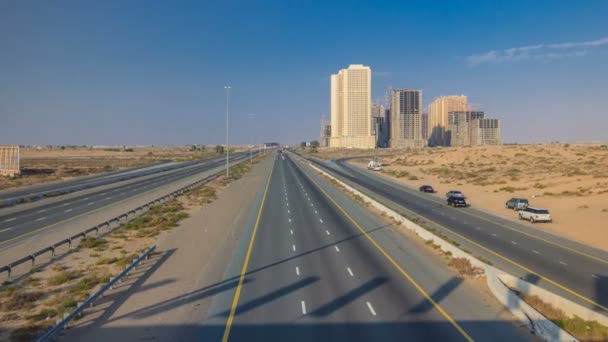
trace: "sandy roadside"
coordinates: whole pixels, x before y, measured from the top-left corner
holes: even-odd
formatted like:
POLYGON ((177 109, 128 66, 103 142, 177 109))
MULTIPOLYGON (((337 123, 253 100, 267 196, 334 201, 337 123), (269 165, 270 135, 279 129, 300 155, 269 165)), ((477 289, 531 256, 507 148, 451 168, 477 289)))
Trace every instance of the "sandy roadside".
POLYGON ((258 194, 269 174, 274 158, 267 158, 254 167, 250 173, 225 188, 214 202, 190 213, 190 218, 184 220, 179 228, 162 237, 157 245, 161 253, 158 258, 158 266, 141 281, 134 280, 134 285, 129 288, 109 295, 110 302, 105 305, 100 318, 92 322, 84 320, 78 323, 76 327, 68 331, 64 339, 78 341, 138 340, 142 339, 163 340, 173 340, 186 332, 178 330, 185 326, 192 326, 204 321, 214 293, 220 285, 226 268, 247 219, 256 202, 258 194))

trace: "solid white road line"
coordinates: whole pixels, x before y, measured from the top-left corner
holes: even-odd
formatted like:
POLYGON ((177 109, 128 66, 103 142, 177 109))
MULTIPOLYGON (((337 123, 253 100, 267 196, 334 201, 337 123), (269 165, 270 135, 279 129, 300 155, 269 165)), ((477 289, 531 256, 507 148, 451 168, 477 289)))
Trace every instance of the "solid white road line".
POLYGON ((326 231, 326 234, 329 235, 330 235, 330 233, 327 229, 326 231))
POLYGON ((63 212, 70 212, 74 209, 68 209, 63 212))
POLYGON ((369 310, 373 316, 376 316, 376 313, 370 302, 366 302, 366 304, 369 310))
POLYGON ((46 219, 46 217, 41 217, 43 218, 39 218, 34 221, 41 221, 46 219))
POLYGON ((351 269, 349 268, 351 267, 347 267, 347 270, 351 277, 354 277, 354 275, 351 269))
POLYGON ((301 301, 301 306, 302 312, 305 316, 306 314, 306 306, 305 301, 301 301))
POLYGON ((11 218, 3 221, 5 222, 9 222, 17 219, 15 218, 11 218))
POLYGON ((340 250, 338 246, 334 246, 336 251, 339 252, 340 252, 340 250))
POLYGON ((298 266, 296 266, 295 270, 296 268, 296 273, 299 277, 300 274, 300 271, 298 266))
POLYGON ((292 248, 295 253, 296 250, 296 246, 294 245, 296 244, 292 245, 292 248))
POLYGON ((0 230, 0 233, 13 229, 11 228, 5 228, 7 229, 0 230))

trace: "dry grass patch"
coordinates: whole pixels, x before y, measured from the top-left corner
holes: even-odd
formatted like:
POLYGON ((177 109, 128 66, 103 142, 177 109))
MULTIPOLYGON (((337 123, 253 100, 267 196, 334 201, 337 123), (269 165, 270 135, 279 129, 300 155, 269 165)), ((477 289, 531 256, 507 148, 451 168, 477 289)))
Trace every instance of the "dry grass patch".
POLYGON ((588 321, 576 316, 568 317, 563 310, 545 302, 539 296, 527 296, 519 293, 519 296, 528 304, 537 310, 561 328, 582 341, 604 341, 608 340, 608 327, 601 324, 596 321, 588 321))

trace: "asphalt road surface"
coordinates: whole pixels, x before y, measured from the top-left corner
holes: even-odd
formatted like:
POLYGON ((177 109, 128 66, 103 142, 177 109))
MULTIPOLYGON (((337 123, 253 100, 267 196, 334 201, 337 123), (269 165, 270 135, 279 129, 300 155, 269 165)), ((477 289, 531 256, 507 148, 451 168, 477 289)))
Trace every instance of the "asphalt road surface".
MULTIPOLYGON (((188 167, 177 169, 169 173, 130 183, 72 198, 3 215, 0 209, 0 249, 4 243, 16 239, 29 233, 34 232, 63 221, 101 208, 111 203, 132 197, 163 185, 171 183, 214 168, 226 162, 224 158, 214 158, 188 167)), ((229 160, 234 161, 249 157, 249 153, 239 153, 231 156, 229 160)))
POLYGON ((323 180, 288 157, 278 154, 253 233, 253 241, 245 258, 247 264, 232 306, 216 314, 229 322, 222 338, 232 341, 391 341, 415 340, 434 341, 500 340, 509 341, 531 339, 531 335, 510 321, 497 318, 504 309, 482 299, 473 288, 447 268, 444 263, 423 246, 406 238, 323 180))
POLYGON ((501 268, 505 268, 530 282, 537 284, 572 300, 608 315, 608 253, 519 224, 475 209, 474 198, 470 199, 474 207, 464 208, 452 208, 447 206, 443 200, 435 196, 425 194, 390 181, 368 171, 350 165, 344 160, 323 162, 310 158, 308 159, 316 165, 382 202, 389 203, 400 211, 412 216, 419 216, 478 255, 482 255, 501 268))

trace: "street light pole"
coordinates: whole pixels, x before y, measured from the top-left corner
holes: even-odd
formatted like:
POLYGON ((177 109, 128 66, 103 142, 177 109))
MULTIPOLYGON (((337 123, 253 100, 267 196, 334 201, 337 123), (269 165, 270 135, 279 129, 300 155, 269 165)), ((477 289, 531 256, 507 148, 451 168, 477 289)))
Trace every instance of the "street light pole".
MULTIPOLYGON (((251 141, 252 142, 254 141, 252 134, 251 135, 252 129, 252 123, 253 119, 255 116, 255 114, 251 113, 248 114, 249 122, 249 133, 251 141)), ((253 147, 254 145, 252 143, 252 146, 250 149, 250 163, 252 166, 252 153, 253 147)))
POLYGON ((226 177, 229 177, 229 92, 231 88, 232 87, 227 85, 223 88, 226 90, 226 177))

